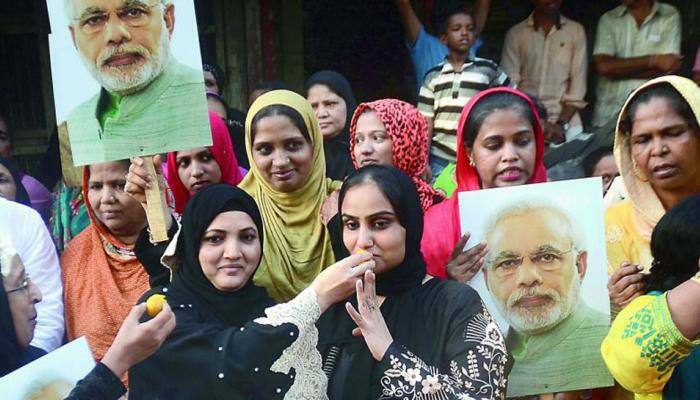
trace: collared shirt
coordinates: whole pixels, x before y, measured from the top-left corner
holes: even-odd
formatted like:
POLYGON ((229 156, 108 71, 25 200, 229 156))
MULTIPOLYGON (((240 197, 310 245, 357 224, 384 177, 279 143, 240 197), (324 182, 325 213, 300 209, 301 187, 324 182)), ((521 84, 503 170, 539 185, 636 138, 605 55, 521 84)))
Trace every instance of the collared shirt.
MULTIPOLYGON (((507 32, 500 66, 521 91, 534 95, 547 109, 548 121, 553 123, 558 120, 564 103, 580 110, 586 106, 584 99, 586 93, 587 77, 586 38, 583 26, 577 22, 561 16, 558 24, 547 33, 535 26, 533 14, 513 27, 507 32)), ((577 112, 570 121, 571 126, 581 126, 581 120, 577 112)))
MULTIPOLYGON (((426 32, 421 23, 416 41, 413 45, 407 40, 407 44, 413 64, 416 77, 416 84, 417 86, 416 93, 419 93, 426 74, 430 69, 441 62, 449 54, 449 49, 436 37, 426 32)), ((470 57, 474 58, 478 49, 485 43, 480 35, 470 49, 470 57)))
POLYGON ((211 145, 211 138, 201 70, 196 70, 178 62, 173 58, 168 63, 163 72, 141 91, 122 97, 115 114, 113 100, 104 88, 94 96, 71 111, 67 119, 67 124, 74 165, 78 166, 133 157, 211 145), (104 116, 103 127, 100 120, 104 116))
POLYGON ((478 58, 464 62, 460 71, 455 71, 451 63, 446 60, 429 70, 420 91, 418 109, 424 116, 433 120, 433 137, 430 150, 431 154, 451 162, 456 162, 456 136, 459 117, 464 107, 472 96, 481 91, 495 86, 510 86, 511 82, 507 75, 492 60, 478 58))
MULTIPOLYGON (((680 54, 681 28, 681 21, 679 13, 674 6, 655 1, 651 12, 640 26, 624 5, 618 7, 606 13, 600 18, 593 55, 607 55, 619 58, 629 58, 645 56, 656 54, 680 54)), ((593 123, 594 127, 600 127, 617 117, 623 104, 631 92, 645 82, 647 79, 611 79, 600 75, 598 82, 597 99, 594 114, 593 123)))
POLYGON ((608 331, 610 323, 609 315, 587 305, 581 298, 569 316, 552 328, 537 335, 527 336, 518 333, 511 327, 507 336, 506 345, 514 357, 515 363, 508 377, 508 386, 507 397, 513 397, 578 390, 586 388, 606 387, 613 385, 613 380, 604 363, 600 350, 600 346, 608 331))

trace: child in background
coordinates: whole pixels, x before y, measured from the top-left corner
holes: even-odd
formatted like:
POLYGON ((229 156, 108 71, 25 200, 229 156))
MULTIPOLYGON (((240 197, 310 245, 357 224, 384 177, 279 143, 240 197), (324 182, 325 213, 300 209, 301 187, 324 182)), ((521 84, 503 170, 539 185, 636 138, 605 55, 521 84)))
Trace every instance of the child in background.
POLYGON ((510 86, 510 81, 505 73, 499 69, 497 64, 490 60, 478 58, 470 58, 470 49, 477 37, 473 10, 456 3, 446 12, 444 21, 439 25, 440 39, 450 50, 444 61, 428 71, 420 91, 418 108, 428 121, 431 138, 430 165, 433 176, 437 176, 451 162, 456 162, 456 133, 460 113, 470 98, 480 91, 497 86, 510 86))

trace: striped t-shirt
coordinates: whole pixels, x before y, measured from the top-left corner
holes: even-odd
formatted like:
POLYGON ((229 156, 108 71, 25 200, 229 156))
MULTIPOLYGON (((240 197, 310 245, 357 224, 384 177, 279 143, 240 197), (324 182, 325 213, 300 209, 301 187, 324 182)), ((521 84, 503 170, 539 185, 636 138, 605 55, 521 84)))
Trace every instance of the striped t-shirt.
POLYGON ((451 63, 445 60, 428 71, 420 90, 418 108, 424 116, 433 120, 433 137, 430 151, 432 155, 456 163, 456 136, 459 117, 464 107, 472 96, 481 91, 492 87, 503 86, 511 86, 511 81, 505 73, 501 71, 496 63, 487 59, 475 58, 464 63, 460 71, 456 73, 451 63))

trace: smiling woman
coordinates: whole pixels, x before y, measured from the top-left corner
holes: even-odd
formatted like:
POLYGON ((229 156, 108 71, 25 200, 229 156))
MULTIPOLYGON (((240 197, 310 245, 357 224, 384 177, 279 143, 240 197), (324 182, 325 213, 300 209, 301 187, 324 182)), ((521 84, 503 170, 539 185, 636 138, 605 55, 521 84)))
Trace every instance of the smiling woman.
POLYGON ((261 252, 268 237, 259 208, 253 198, 241 189, 218 183, 198 192, 188 204, 183 215, 181 231, 165 254, 177 256, 168 288, 153 289, 144 298, 155 292, 165 295, 177 318, 177 327, 156 354, 130 369, 131 384, 129 398, 135 400, 156 398, 202 400, 229 398, 236 399, 322 399, 326 383, 321 367, 320 355, 314 349, 318 333, 314 324, 322 312, 332 304, 351 294, 356 280, 373 265, 368 256, 355 256, 337 263, 323 271, 308 288, 288 303, 275 305, 264 289, 255 285, 251 277, 260 266, 261 252))
POLYGON ((140 296, 149 289, 149 277, 132 250, 141 229, 146 225, 146 214, 140 203, 124 192, 129 162, 125 160, 92 165, 83 169, 83 194, 91 224, 73 239, 61 258, 66 328, 69 341, 85 335, 95 358, 100 360, 114 340, 120 325, 140 296))
POLYGON ((256 283, 266 288, 271 296, 279 301, 289 300, 308 286, 320 271, 334 262, 336 258, 332 250, 328 231, 324 222, 331 218, 322 217, 321 212, 330 196, 340 185, 325 177, 326 165, 322 145, 323 137, 312 108, 306 99, 291 91, 275 90, 264 94, 253 103, 246 119, 246 148, 251 164, 251 169, 239 186, 246 191, 258 202, 264 218, 266 235, 269 239, 265 241, 261 264, 255 276, 256 283))

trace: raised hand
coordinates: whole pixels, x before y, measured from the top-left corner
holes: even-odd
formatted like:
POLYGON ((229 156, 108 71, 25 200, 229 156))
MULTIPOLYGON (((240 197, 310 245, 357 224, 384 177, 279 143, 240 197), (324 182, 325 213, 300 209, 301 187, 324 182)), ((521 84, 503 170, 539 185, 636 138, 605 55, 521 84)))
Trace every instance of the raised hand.
POLYGON ((380 362, 393 340, 380 309, 380 305, 376 294, 375 275, 371 270, 364 273, 364 284, 360 279, 356 283, 356 292, 358 304, 358 311, 348 302, 346 306, 347 311, 358 327, 353 330, 352 335, 363 337, 374 359, 380 362))

